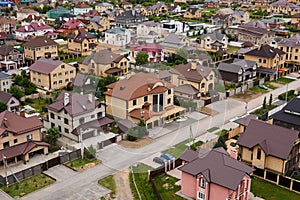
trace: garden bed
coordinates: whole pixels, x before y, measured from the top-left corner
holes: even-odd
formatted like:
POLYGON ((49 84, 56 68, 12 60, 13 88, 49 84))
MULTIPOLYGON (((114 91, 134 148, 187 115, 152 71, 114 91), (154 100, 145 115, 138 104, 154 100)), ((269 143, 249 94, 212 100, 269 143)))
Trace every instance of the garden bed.
POLYGON ((65 165, 70 168, 76 171, 81 171, 86 169, 91 168, 101 163, 102 162, 96 159, 90 160, 83 158, 84 159, 80 158, 78 158, 74 160, 66 163, 65 165))

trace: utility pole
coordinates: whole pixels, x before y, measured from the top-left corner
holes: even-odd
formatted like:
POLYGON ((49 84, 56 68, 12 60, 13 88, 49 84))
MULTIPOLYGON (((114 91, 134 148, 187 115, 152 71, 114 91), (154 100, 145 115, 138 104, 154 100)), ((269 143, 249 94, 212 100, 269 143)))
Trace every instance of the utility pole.
POLYGON ((288 98, 288 82, 286 85, 286 90, 285 101, 287 104, 288 98))
POLYGON ((5 174, 5 183, 6 187, 8 187, 8 183, 7 172, 6 160, 6 156, 4 154, 2 155, 3 157, 4 168, 5 174))
POLYGON ((190 124, 190 134, 189 141, 190 145, 189 145, 188 149, 191 149, 191 147, 194 143, 193 133, 192 132, 192 128, 190 124))
POLYGON ((83 139, 82 134, 82 130, 80 127, 80 136, 79 134, 80 138, 79 137, 81 144, 81 157, 83 160, 84 154, 84 150, 83 139))

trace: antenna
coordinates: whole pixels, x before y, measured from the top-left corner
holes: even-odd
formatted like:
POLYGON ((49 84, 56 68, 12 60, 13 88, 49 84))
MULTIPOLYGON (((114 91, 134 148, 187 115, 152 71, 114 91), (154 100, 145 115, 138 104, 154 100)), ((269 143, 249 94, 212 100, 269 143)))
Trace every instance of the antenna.
POLYGON ((190 124, 190 129, 189 142, 190 145, 189 145, 188 149, 191 149, 191 147, 194 143, 194 139, 192 130, 192 126, 190 124))

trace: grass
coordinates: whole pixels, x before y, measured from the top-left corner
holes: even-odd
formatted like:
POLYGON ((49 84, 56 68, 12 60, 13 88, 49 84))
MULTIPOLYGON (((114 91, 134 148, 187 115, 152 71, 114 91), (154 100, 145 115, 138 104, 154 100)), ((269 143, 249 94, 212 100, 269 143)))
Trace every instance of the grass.
POLYGON ((251 113, 252 114, 256 115, 260 117, 269 111, 275 108, 276 107, 278 106, 274 105, 266 105, 266 107, 264 108, 262 107, 256 110, 251 113))
POLYGON ((198 149, 196 148, 202 145, 203 143, 203 141, 199 141, 195 142, 195 143, 191 145, 191 149, 194 150, 198 149))
POLYGON ((158 177, 154 180, 154 182, 163 200, 164 199, 181 200, 183 200, 183 198, 176 195, 175 193, 179 191, 181 187, 180 186, 176 186, 175 184, 179 179, 167 175, 163 175, 158 177))
POLYGON ((84 59, 85 57, 86 56, 81 56, 79 57, 73 58, 62 60, 63 62, 67 63, 76 62, 84 59))
POLYGON ((104 178, 99 180, 98 183, 99 184, 111 190, 111 197, 114 198, 115 198, 116 192, 116 185, 115 181, 113 177, 113 175, 110 175, 104 178))
POLYGON ((83 158, 84 159, 80 158, 78 158, 74 160, 66 163, 65 165, 77 171, 80 170, 85 169, 86 166, 90 164, 96 165, 100 163, 100 161, 95 159, 94 160, 90 160, 83 158))
POLYGON ((255 86, 249 89, 252 91, 258 93, 267 93, 268 91, 269 90, 265 90, 261 88, 258 87, 260 86, 255 86))
POLYGON ((43 106, 44 107, 45 107, 50 104, 50 99, 48 98, 38 98, 36 99, 27 99, 25 100, 25 104, 29 105, 34 108, 35 108, 37 112, 42 113, 43 106))
POLYGON ((182 154, 187 148, 186 144, 189 143, 189 139, 186 140, 175 145, 174 146, 174 147, 167 150, 163 151, 163 153, 168 153, 177 158, 179 158, 182 154))
POLYGON ((294 81, 294 79, 287 78, 283 77, 281 77, 276 80, 272 80, 272 82, 273 82, 284 85, 290 83, 294 81))
POLYGON ((261 179, 254 177, 252 178, 251 187, 251 191, 254 195, 258 196, 267 200, 280 200, 285 199, 294 200, 298 200, 300 199, 300 195, 298 194, 283 188, 271 183, 261 179))
POLYGON ((150 170, 154 169, 149 166, 143 164, 139 164, 137 167, 133 166, 132 169, 134 174, 131 173, 129 174, 130 185, 134 199, 135 200, 139 200, 139 197, 134 184, 133 181, 133 175, 134 175, 135 181, 138 188, 138 190, 141 196, 141 199, 148 199, 155 200, 157 199, 155 195, 154 194, 153 189, 150 182, 148 182, 148 170, 150 170))
POLYGON ((209 129, 206 131, 211 133, 219 129, 218 127, 213 127, 209 129))
POLYGON ((269 88, 273 90, 279 88, 275 86, 270 83, 264 83, 264 85, 265 85, 269 88))
POLYGON ((239 50, 241 48, 239 47, 229 46, 227 52, 229 53, 233 53, 239 50))
POLYGON ((19 183, 16 183, 6 188, 7 187, 1 187, 1 189, 12 197, 15 198, 24 196, 30 193, 40 189, 54 183, 56 181, 55 180, 49 177, 44 174, 39 174, 23 180, 19 183))
POLYGON ((222 84, 215 82, 214 87, 215 90, 219 92, 225 92, 225 88, 224 84, 220 83, 222 84))

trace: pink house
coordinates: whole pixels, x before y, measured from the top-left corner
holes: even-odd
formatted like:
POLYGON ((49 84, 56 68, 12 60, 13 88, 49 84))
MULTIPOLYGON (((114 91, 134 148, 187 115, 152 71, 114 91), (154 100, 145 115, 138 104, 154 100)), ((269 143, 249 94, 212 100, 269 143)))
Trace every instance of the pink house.
POLYGON ((163 46, 159 45, 160 44, 150 43, 145 43, 140 45, 138 44, 130 44, 131 56, 131 60, 135 60, 135 58, 137 54, 139 51, 143 51, 147 53, 148 53, 148 59, 150 63, 156 62, 160 62, 164 61, 164 50, 163 46))
POLYGON ((200 153, 190 150, 185 151, 181 158, 183 161, 184 165, 178 169, 182 171, 181 184, 181 193, 191 198, 199 200, 228 200, 233 199, 244 200, 248 200, 248 196, 250 191, 251 180, 250 175, 253 171, 252 168, 229 156, 227 152, 222 148, 217 148, 208 152, 200 153))

